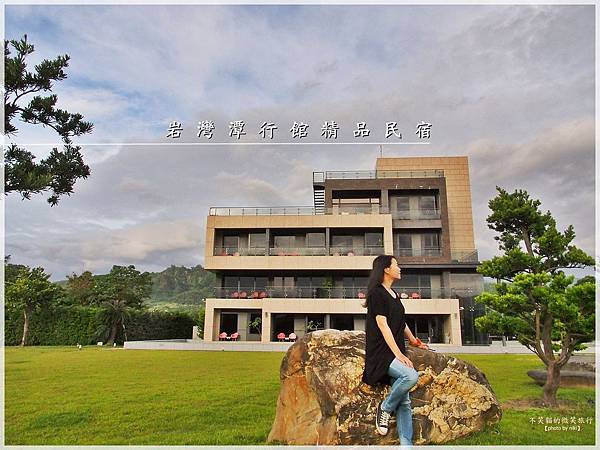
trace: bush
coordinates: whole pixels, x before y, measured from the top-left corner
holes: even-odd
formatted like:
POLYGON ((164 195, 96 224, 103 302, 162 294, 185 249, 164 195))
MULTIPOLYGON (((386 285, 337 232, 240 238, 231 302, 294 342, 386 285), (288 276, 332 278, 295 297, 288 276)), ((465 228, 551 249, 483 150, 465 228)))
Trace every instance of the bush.
MULTIPOLYGON (((75 345, 79 343, 83 345, 92 345, 101 340, 99 332, 103 330, 100 318, 101 308, 77 306, 59 306, 40 310, 33 314, 30 321, 29 338, 29 345, 75 345)), ((130 318, 126 323, 127 340, 175 339, 192 338, 192 327, 198 323, 191 315, 182 312, 150 311, 133 311, 130 318)), ((21 340, 23 328, 23 318, 22 313, 5 311, 5 345, 19 345, 21 340)), ((117 342, 122 343, 125 339, 121 328, 117 337, 117 342)))

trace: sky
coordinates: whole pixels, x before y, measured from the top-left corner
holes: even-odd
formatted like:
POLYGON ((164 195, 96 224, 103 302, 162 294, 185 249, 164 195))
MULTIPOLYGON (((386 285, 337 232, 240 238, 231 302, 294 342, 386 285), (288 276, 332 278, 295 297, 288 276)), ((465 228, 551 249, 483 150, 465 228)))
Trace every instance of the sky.
MULTIPOLYGON (((481 260, 498 254, 494 233, 486 227, 487 203, 495 194, 495 185, 508 190, 525 189, 554 215, 561 230, 572 224, 576 233, 575 244, 594 256, 595 243, 595 30, 593 5, 349 6, 316 5, 292 6, 8 5, 5 9, 5 39, 27 37, 36 50, 28 59, 28 67, 63 54, 71 56, 66 79, 53 86, 60 108, 80 113, 95 125, 93 133, 76 138, 92 176, 77 182, 72 195, 51 208, 42 194, 23 201, 16 192, 5 197, 5 251, 14 263, 45 267, 55 281, 75 272, 107 273, 113 265, 133 264, 140 270, 159 271, 173 264, 191 266, 203 263, 206 216, 210 206, 312 206, 312 172, 328 170, 373 170, 384 137, 385 123, 395 121, 407 145, 382 145, 384 157, 465 155, 469 156, 475 238, 481 260), (324 145, 265 145, 257 130, 264 121, 278 125, 273 143, 298 142, 288 130, 295 121, 309 124, 307 141, 324 145), (319 130, 325 120, 339 124, 338 142, 362 142, 368 145, 327 145, 319 130), (416 145, 415 125, 423 121, 433 124, 428 145, 416 145), (230 121, 244 120, 247 135, 238 140, 228 135, 230 121), (213 139, 196 136, 198 121, 215 121, 213 139), (165 137, 171 121, 181 121, 184 131, 178 140, 165 137), (358 121, 367 123, 371 136, 358 139, 352 135, 358 121), (173 143, 255 143, 259 145, 177 146, 173 143)), ((53 130, 16 121, 19 132, 4 142, 16 142, 42 159, 59 140, 53 130)))

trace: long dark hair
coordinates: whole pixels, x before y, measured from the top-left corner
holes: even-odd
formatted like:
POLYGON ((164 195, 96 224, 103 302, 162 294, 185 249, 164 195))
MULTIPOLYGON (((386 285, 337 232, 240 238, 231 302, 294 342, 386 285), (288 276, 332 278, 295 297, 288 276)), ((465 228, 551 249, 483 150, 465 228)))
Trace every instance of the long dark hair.
POLYGON ((390 267, 393 259, 396 258, 392 255, 387 255, 383 254, 378 256, 373 260, 372 269, 369 279, 368 283, 366 299, 363 306, 368 308, 369 303, 369 299, 374 288, 378 287, 383 282, 384 276, 384 269, 390 267))

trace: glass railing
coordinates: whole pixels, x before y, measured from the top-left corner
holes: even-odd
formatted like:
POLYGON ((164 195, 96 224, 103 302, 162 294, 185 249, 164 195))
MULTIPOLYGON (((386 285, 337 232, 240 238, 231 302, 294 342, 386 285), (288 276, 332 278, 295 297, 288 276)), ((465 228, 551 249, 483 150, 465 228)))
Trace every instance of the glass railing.
POLYGON ((285 248, 277 247, 275 248, 269 248, 269 256, 323 256, 327 255, 326 247, 315 247, 293 248, 285 248))
POLYGON ((451 257, 453 262, 464 263, 478 263, 478 251, 471 249, 451 249, 451 257))
POLYGON ((435 247, 429 248, 400 248, 395 250, 394 253, 396 256, 403 257, 437 257, 441 256, 441 248, 435 247))
POLYGON ((384 247, 365 247, 343 246, 339 246, 333 247, 333 245, 330 249, 330 256, 370 256, 379 255, 384 253, 384 247))
POLYGON ((214 248, 213 256, 264 256, 266 253, 266 248, 255 247, 253 248, 231 247, 218 247, 218 246, 214 248))
POLYGON ((329 179, 335 180, 346 179, 367 179, 390 178, 437 178, 444 177, 444 170, 376 170, 374 171, 337 171, 313 172, 313 183, 321 183, 329 179))
MULTIPOLYGON (((326 247, 303 247, 285 248, 277 247, 275 248, 269 248, 268 255, 271 256, 327 256, 328 254, 326 247)), ((361 247, 347 246, 345 247, 330 247, 329 256, 372 256, 384 253, 384 247, 361 247)), ((213 256, 262 256, 266 255, 266 248, 252 248, 230 247, 214 247, 213 256)))
POLYGON ((361 299, 365 298, 367 292, 366 287, 362 288, 354 287, 355 288, 333 287, 272 287, 261 289, 249 288, 223 288, 219 287, 214 289, 216 298, 247 299, 280 298, 312 298, 317 299, 336 298, 361 299))
POLYGON ((412 210, 392 210, 391 213, 393 219, 408 220, 419 220, 436 219, 440 219, 441 214, 439 209, 416 209, 412 210))
MULTIPOLYGON (((215 289, 215 298, 236 299, 292 298, 335 299, 363 299, 366 297, 367 287, 273 287, 257 289, 252 287, 228 288, 219 287, 215 289)), ((460 289, 458 290, 448 288, 414 287, 394 286, 394 290, 399 294, 401 299, 423 299, 446 298, 457 298, 464 295, 471 290, 460 289)))
POLYGON ((209 216, 269 216, 273 215, 296 216, 324 214, 331 215, 342 215, 389 214, 389 208, 374 206, 355 206, 341 207, 321 208, 319 214, 314 207, 306 206, 299 206, 297 207, 213 207, 209 208, 209 216))

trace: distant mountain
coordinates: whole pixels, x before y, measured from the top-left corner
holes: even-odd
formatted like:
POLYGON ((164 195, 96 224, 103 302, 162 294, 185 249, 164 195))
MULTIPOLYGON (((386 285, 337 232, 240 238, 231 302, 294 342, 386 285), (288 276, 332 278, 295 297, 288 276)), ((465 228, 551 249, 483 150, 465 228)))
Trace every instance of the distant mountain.
POLYGON ((151 297, 148 303, 166 302, 186 304, 200 304, 203 299, 214 295, 214 287, 216 283, 216 279, 215 275, 207 271, 200 265, 190 268, 172 265, 168 268, 159 273, 151 273, 153 283, 153 287, 151 297))
MULTIPOLYGON (((172 303, 190 305, 202 305, 205 298, 213 296, 216 283, 216 276, 206 270, 200 265, 190 268, 172 265, 161 272, 150 272, 153 284, 151 296, 146 302, 150 305, 160 303, 172 303)), ((68 280, 62 280, 55 283, 65 288, 68 280)), ((94 280, 107 276, 105 275, 93 275, 94 280)))

